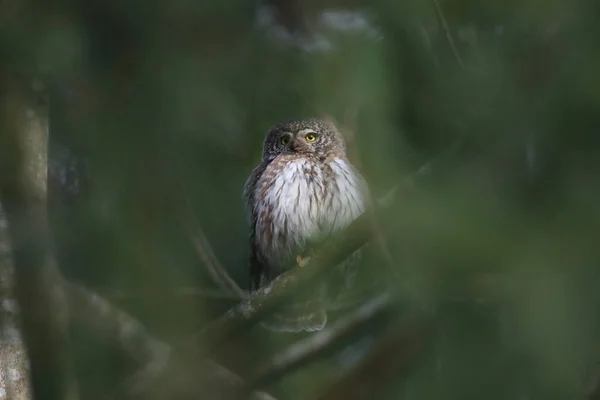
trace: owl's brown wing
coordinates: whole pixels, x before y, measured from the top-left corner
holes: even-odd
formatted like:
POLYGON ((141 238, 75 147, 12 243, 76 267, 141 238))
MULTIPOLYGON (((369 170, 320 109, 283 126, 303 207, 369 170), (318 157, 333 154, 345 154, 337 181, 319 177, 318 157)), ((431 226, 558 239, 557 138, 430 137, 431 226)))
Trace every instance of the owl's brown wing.
POLYGON ((257 216, 256 211, 256 195, 257 183, 264 172, 268 164, 266 163, 261 163, 254 169, 245 184, 243 192, 243 198, 245 202, 247 220, 250 227, 249 244, 250 244, 249 267, 249 283, 250 291, 256 291, 260 286, 261 282, 261 278, 265 272, 265 266, 260 260, 256 251, 255 237, 257 216))

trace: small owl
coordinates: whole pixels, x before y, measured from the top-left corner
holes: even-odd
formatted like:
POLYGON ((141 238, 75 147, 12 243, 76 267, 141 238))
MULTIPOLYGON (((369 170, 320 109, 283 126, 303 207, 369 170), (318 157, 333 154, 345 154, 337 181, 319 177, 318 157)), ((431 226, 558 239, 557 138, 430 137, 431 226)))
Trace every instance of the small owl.
MULTIPOLYGON (((351 164, 346 155, 346 146, 342 135, 332 123, 323 119, 306 119, 283 122, 272 127, 267 133, 264 141, 261 163, 253 170, 244 187, 244 196, 251 226, 250 241, 250 288, 255 290, 270 281, 305 257, 313 244, 322 242, 331 234, 342 230, 363 213, 366 203, 366 185, 361 175, 351 164)), ((320 296, 313 296, 302 304, 287 305, 263 325, 275 330, 296 332, 321 330, 326 322, 326 312, 320 296)))

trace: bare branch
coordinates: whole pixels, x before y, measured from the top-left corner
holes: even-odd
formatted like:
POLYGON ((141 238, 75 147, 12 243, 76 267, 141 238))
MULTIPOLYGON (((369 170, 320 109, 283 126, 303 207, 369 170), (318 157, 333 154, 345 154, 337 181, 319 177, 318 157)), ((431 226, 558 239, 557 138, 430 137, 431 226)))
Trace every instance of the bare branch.
MULTIPOLYGON (((329 240, 317 254, 311 258, 303 268, 295 268, 277 278, 268 286, 261 289, 254 295, 246 299, 207 327, 195 338, 192 346, 183 346, 183 354, 190 357, 189 348, 197 350, 197 354, 216 350, 219 345, 243 332, 243 328, 257 322, 262 315, 276 309, 281 303, 304 285, 328 271, 324 266, 336 264, 344 260, 346 256, 365 244, 371 238, 370 212, 355 221, 345 233, 329 240)), ((122 346, 138 360, 161 360, 152 349, 162 347, 152 345, 156 343, 135 320, 116 309, 112 311, 109 303, 79 288, 71 287, 68 292, 73 304, 79 304, 79 315, 105 315, 107 319, 105 325, 111 327, 122 346), (111 318, 124 323, 110 322, 111 318)), ((269 381, 274 376, 296 368, 322 352, 330 351, 336 338, 350 337, 354 329, 360 327, 360 322, 368 320, 370 310, 372 319, 384 311, 384 304, 378 304, 376 299, 364 306, 354 315, 335 324, 328 330, 326 336, 317 334, 309 341, 299 343, 297 347, 279 355, 281 362, 276 365, 283 370, 264 368, 256 377, 253 386, 269 381)), ((162 369, 159 362, 149 362, 145 368, 128 380, 124 387, 131 391, 136 392, 154 382, 155 378, 163 373, 170 374, 175 361, 170 362, 163 357, 162 369)), ((247 391, 248 387, 239 387, 247 391)), ((254 395, 261 398, 261 393, 254 395)))
POLYGON ((433 323, 421 317, 411 317, 394 328, 389 329, 386 335, 377 342, 361 363, 343 378, 330 387, 318 400, 347 400, 370 399, 374 397, 374 390, 379 382, 388 378, 392 373, 396 381, 401 378, 400 372, 407 370, 421 350, 433 332, 433 323))
POLYGON ((130 315, 100 296, 78 285, 65 282, 64 286, 71 309, 71 317, 79 322, 83 322, 108 338, 114 338, 123 350, 134 359, 143 364, 159 364, 167 360, 170 352, 169 346, 150 335, 142 324, 130 315))
POLYGON ((27 355, 22 343, 2 343, 0 346, 0 393, 4 393, 5 397, 12 400, 32 400, 30 386, 27 355))
MULTIPOLYGON (((242 289, 238 285, 219 261, 214 252, 203 230, 193 209, 192 203, 181 173, 180 175, 182 194, 185 198, 186 208, 185 223, 186 223, 192 243, 198 255, 204 264, 213 280, 223 291, 237 297, 239 299, 243 299, 247 297, 248 293, 242 289)), ((183 171, 183 167, 180 161, 180 171, 183 171)))
POLYGON ((80 286, 64 282, 65 288, 71 308, 72 317, 93 327, 95 332, 102 332, 105 336, 118 342, 119 346, 130 356, 141 364, 142 368, 122 386, 125 393, 139 393, 151 385, 153 378, 159 375, 167 365, 171 354, 170 346, 156 339, 146 331, 145 327, 134 318, 98 295, 87 290, 80 286))
POLYGON ((454 43, 449 27, 445 18, 438 0, 433 0, 434 4, 436 8, 436 11, 440 20, 450 46, 455 56, 460 67, 464 70, 464 64, 462 59, 454 43))
MULTIPOLYGON (((175 289, 171 292, 163 293, 164 296, 183 297, 193 297, 202 298, 219 301, 239 301, 238 297, 224 292, 218 289, 208 289, 193 287, 180 287, 175 289)), ((106 299, 115 300, 119 300, 141 298, 145 296, 154 296, 146 292, 138 292, 127 290, 129 291, 100 291, 100 295, 106 299)))
POLYGON ((15 292, 19 304, 22 332, 30 362, 33 397, 65 400, 78 398, 77 389, 72 372, 67 330, 68 316, 67 303, 50 243, 47 216, 47 164, 48 124, 46 108, 36 104, 33 98, 16 79, 5 71, 0 71, 0 158, 0 186, 1 198, 9 225, 10 240, 12 244, 15 274, 15 292))
POLYGON ((257 391, 249 392, 245 382, 236 374, 211 360, 205 359, 191 360, 185 357, 174 357, 166 368, 159 374, 151 373, 143 377, 145 370, 131 378, 149 383, 149 386, 145 387, 143 391, 133 392, 129 391, 130 387, 124 384, 119 392, 113 395, 110 399, 120 399, 132 396, 135 398, 154 399, 179 398, 198 399, 206 398, 208 393, 211 400, 244 400, 248 399, 259 400, 275 400, 273 396, 263 391, 257 391))
POLYGON ((260 289, 205 328, 194 340, 196 350, 201 354, 215 350, 222 344, 243 332, 243 328, 251 326, 257 322, 261 317, 276 310, 283 302, 291 297, 299 290, 316 279, 332 272, 332 268, 325 268, 344 261, 347 257, 366 243, 372 237, 370 226, 371 211, 367 211, 351 224, 346 231, 329 239, 307 262, 302 268, 294 267, 279 276, 268 285, 260 289))
MULTIPOLYGON (((332 271, 328 266, 336 265, 342 262, 350 255, 367 243, 374 236, 371 222, 373 209, 369 209, 352 223, 345 231, 331 238, 322 245, 302 268, 293 267, 231 309, 221 317, 211 323, 198 334, 188 342, 182 344, 183 348, 194 349, 200 354, 204 354, 210 351, 214 351, 220 346, 243 332, 245 328, 252 326, 263 316, 277 310, 280 305, 295 294, 300 289, 316 279, 332 271)), ((413 184, 415 180, 429 173, 432 167, 448 156, 453 155, 462 143, 462 140, 457 142, 444 153, 421 168, 406 181, 404 185, 413 184)), ((377 208, 390 206, 395 203, 401 185, 390 191, 385 197, 377 202, 377 208)))
MULTIPOLYGON (((231 387, 237 388, 239 393, 243 393, 242 389, 245 385, 244 381, 238 376, 234 374, 230 371, 220 365, 213 362, 207 359, 207 365, 212 372, 217 374, 218 377, 223 381, 227 381, 231 387)), ((269 394, 263 391, 253 391, 250 398, 256 400, 275 400, 275 398, 269 394)), ((242 395, 241 397, 246 397, 242 395)))
MULTIPOLYGON (((112 394, 110 398, 121 398, 134 395, 143 395, 161 385, 172 388, 171 381, 178 380, 182 370, 190 370, 189 365, 173 354, 169 345, 154 338, 136 319, 101 297, 75 284, 65 283, 65 288, 69 301, 72 306, 72 316, 79 321, 83 321, 109 337, 115 339, 126 353, 142 364, 142 368, 120 385, 116 392, 112 394)), ((183 385, 177 389, 203 392, 209 384, 216 391, 229 394, 221 397, 225 399, 231 394, 248 393, 243 380, 232 372, 210 360, 201 360, 201 375, 194 368, 194 373, 187 385, 183 385)), ((251 393, 252 398, 259 400, 275 400, 272 396, 263 392, 257 391, 251 393)))
POLYGON ((14 268, 8 231, 8 225, 5 214, 0 205, 0 393, 4 393, 7 398, 14 400, 31 400, 29 364, 21 333, 18 324, 19 311, 14 293, 14 268))
POLYGON ((330 327, 290 346, 272 357, 266 365, 259 367, 253 377, 249 380, 249 386, 256 388, 266 386, 284 376, 324 355, 329 354, 344 346, 347 342, 372 329, 374 322, 386 316, 389 312, 391 303, 389 294, 385 293, 366 302, 350 315, 337 321, 330 327))
POLYGON ((222 288, 225 293, 229 293, 240 299, 247 297, 248 293, 239 287, 235 281, 231 277, 216 257, 200 225, 196 223, 195 229, 190 229, 190 238, 197 253, 203 262, 214 281, 218 286, 222 288))

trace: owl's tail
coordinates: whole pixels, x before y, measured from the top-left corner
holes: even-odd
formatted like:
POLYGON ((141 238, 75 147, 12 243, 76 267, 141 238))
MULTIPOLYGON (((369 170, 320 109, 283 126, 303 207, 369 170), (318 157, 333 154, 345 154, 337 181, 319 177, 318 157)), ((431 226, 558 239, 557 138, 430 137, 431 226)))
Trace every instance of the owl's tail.
POLYGON ((279 311, 269 316, 260 324, 267 329, 278 332, 313 332, 322 330, 325 326, 327 321, 327 313, 324 304, 319 301, 307 301, 309 302, 296 303, 282 307, 279 311))

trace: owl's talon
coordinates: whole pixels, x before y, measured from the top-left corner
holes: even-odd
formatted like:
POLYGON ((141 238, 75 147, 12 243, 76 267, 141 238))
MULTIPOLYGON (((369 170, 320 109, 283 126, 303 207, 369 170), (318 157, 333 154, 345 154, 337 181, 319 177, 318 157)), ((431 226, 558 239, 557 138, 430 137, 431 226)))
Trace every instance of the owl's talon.
POLYGON ((301 255, 297 255, 296 258, 297 264, 299 267, 303 267, 309 262, 310 258, 311 257, 304 257, 301 255))

